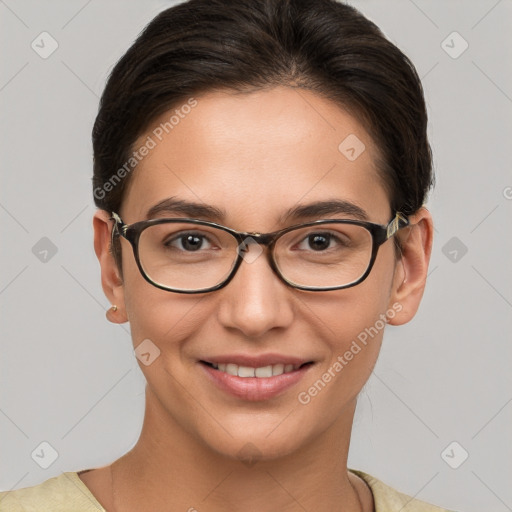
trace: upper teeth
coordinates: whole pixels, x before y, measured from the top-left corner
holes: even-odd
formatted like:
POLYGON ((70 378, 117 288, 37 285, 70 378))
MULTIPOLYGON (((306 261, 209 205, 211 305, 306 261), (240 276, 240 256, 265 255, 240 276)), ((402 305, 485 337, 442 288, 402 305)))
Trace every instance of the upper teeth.
POLYGON ((218 364, 212 363, 213 367, 220 371, 225 372, 231 375, 242 377, 253 377, 266 378, 279 375, 293 371, 298 369, 301 365, 285 364, 276 364, 263 367, 253 368, 254 367, 241 366, 232 363, 224 364, 220 363, 218 364))

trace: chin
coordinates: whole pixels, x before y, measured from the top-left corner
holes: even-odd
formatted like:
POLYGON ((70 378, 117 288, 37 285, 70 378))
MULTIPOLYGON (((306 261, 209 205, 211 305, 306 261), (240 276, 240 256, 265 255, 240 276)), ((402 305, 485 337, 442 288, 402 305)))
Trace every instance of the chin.
POLYGON ((300 445, 296 442, 292 444, 283 445, 282 439, 278 439, 277 442, 271 442, 267 439, 256 439, 249 437, 240 439, 236 439, 228 446, 219 446, 213 447, 218 453, 230 459, 241 462, 249 467, 257 463, 272 462, 286 457, 292 454, 300 448, 300 445))
POLYGON ((240 461, 249 466, 257 462, 274 461, 281 458, 287 457, 300 450, 308 441, 304 426, 296 425, 292 430, 289 425, 279 424, 279 421, 262 422, 258 420, 258 416, 254 414, 252 427, 244 428, 243 423, 233 421, 231 425, 237 425, 236 429, 229 429, 230 425, 226 425, 226 429, 232 436, 228 434, 221 428, 204 432, 203 442, 213 451, 229 459, 240 461))

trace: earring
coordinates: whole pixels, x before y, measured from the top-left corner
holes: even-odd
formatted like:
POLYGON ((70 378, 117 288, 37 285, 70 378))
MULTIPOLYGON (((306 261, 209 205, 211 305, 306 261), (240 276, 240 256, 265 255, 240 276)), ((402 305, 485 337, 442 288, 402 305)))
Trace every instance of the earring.
POLYGON ((115 314, 118 309, 118 308, 115 304, 108 309, 106 313, 106 317, 110 322, 114 323, 118 323, 120 322, 116 321, 116 316, 115 314))

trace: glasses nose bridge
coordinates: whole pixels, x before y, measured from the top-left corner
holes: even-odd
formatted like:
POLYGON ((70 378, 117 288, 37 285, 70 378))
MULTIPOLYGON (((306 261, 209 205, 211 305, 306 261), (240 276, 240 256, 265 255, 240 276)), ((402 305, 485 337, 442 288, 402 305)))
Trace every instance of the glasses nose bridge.
MULTIPOLYGON (((277 277, 286 283, 284 279, 281 275, 276 265, 274 258, 273 249, 275 241, 282 232, 278 231, 270 233, 250 232, 239 232, 237 233, 241 241, 238 246, 238 264, 235 265, 231 278, 235 275, 240 267, 242 260, 246 260, 246 255, 249 251, 249 245, 254 244, 260 246, 266 247, 267 251, 261 249, 261 253, 266 253, 267 262, 270 267, 277 277)), ((253 261, 252 259, 248 259, 249 263, 253 261)), ((258 253, 256 253, 257 258, 258 253)))
POLYGON ((248 250, 248 245, 252 243, 256 243, 258 245, 266 247, 270 247, 274 242, 278 235, 276 232, 271 233, 249 232, 238 232, 241 241, 240 245, 243 251, 248 250))

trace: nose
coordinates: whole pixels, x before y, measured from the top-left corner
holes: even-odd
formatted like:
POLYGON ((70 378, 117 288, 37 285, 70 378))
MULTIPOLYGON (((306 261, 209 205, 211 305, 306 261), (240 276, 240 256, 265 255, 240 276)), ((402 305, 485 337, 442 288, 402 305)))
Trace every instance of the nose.
POLYGON ((268 249, 255 243, 248 243, 241 264, 232 280, 221 291, 220 302, 218 312, 218 319, 226 328, 237 329, 243 333, 247 338, 259 338, 272 328, 289 326, 293 320, 292 296, 293 289, 282 282, 272 269, 266 256, 268 249))

